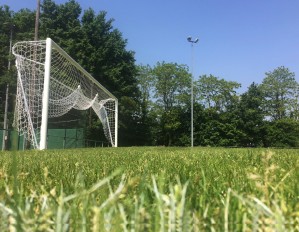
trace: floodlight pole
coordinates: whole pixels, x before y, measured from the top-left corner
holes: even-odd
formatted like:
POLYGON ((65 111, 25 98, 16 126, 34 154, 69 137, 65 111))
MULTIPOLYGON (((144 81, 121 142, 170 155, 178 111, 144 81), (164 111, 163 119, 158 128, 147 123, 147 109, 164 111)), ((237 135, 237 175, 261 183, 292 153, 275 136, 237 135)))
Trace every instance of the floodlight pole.
POLYGON ((10 26, 10 40, 9 55, 8 65, 8 69, 9 71, 11 66, 11 62, 10 57, 11 59, 10 55, 11 56, 12 47, 12 43, 13 29, 15 26, 16 25, 12 24, 10 26))
POLYGON ((40 10, 40 0, 37 0, 37 7, 36 12, 35 25, 35 29, 34 40, 37 41, 38 39, 39 22, 40 10))
POLYGON ((200 40, 197 38, 194 40, 192 40, 192 37, 188 37, 187 40, 187 41, 191 43, 191 147, 193 147, 194 141, 194 137, 193 132, 194 134, 193 121, 193 107, 194 103, 193 90, 194 83, 193 82, 193 71, 194 55, 194 46, 192 46, 200 40))

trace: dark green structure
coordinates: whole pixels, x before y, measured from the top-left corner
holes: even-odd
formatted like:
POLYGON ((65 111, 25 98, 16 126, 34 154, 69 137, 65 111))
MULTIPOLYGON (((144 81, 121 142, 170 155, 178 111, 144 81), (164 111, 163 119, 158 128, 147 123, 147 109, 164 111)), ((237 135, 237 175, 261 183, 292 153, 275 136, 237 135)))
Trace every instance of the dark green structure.
MULTIPOLYGON (((86 141, 85 138, 84 128, 79 128, 75 129, 49 129, 47 139, 47 149, 55 149, 78 148, 82 148, 88 146, 88 147, 92 146, 103 146, 103 143, 94 141, 86 141)), ((21 136, 18 132, 13 130, 8 130, 7 150, 24 150, 24 141, 25 139, 23 135, 21 136)), ((0 130, 0 143, 2 149, 3 134, 3 130, 0 130)))

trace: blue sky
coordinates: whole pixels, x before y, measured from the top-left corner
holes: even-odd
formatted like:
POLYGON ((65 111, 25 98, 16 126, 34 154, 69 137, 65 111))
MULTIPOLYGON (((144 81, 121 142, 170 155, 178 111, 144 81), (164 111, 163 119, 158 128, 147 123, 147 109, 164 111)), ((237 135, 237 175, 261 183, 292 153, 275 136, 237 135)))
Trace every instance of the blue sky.
MULTIPOLYGON (((193 67, 195 79, 204 74, 211 74, 232 81, 236 81, 242 84, 240 92, 245 91, 252 82, 261 83, 266 73, 280 66, 284 66, 295 72, 297 82, 299 82, 299 0, 184 0, 78 0, 83 10, 92 7, 96 13, 103 10, 108 12, 108 18, 115 18, 113 26, 123 32, 123 37, 128 40, 128 49, 135 51, 136 63, 154 66, 158 61, 175 62, 191 66, 191 44, 187 42, 187 37, 199 38, 199 42, 194 47, 194 58, 193 67)), ((0 5, 9 5, 12 10, 17 11, 21 8, 27 8, 35 10, 37 0, 0 0, 0 5)), ((63 3, 68 0, 56 0, 55 3, 63 3)))

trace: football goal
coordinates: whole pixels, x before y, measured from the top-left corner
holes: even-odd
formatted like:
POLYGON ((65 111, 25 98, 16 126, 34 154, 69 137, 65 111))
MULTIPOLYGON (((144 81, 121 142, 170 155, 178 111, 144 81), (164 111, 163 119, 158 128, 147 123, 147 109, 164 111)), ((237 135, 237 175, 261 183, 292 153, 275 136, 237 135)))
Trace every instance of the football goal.
POLYGON ((86 111, 91 108, 99 118, 103 127, 105 136, 112 146, 117 147, 118 121, 118 99, 113 95, 97 81, 50 38, 40 41, 24 41, 16 43, 13 47, 13 53, 16 59, 16 64, 18 75, 14 125, 20 133, 24 135, 34 148, 42 150, 47 148, 47 141, 48 119, 61 117, 75 110, 86 111))

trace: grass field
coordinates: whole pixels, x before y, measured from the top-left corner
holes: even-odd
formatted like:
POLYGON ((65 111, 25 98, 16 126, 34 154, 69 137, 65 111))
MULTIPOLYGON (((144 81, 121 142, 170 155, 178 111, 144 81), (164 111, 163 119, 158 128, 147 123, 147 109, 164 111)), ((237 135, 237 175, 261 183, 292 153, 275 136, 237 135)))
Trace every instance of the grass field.
POLYGON ((294 149, 273 150, 263 149, 185 148, 144 147, 137 148, 116 148, 7 152, 0 152, 0 231, 299 231, 299 151, 294 149))

